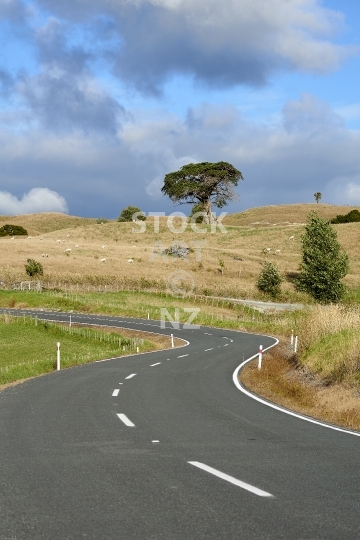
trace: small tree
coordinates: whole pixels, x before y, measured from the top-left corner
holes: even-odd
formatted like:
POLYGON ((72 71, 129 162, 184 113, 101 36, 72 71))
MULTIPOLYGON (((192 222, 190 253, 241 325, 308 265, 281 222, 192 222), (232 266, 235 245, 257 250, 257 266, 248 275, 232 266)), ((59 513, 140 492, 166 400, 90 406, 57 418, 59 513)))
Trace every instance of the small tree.
POLYGON ((339 302, 343 296, 345 291, 345 286, 340 281, 347 273, 349 268, 347 255, 342 249, 338 241, 336 232, 329 222, 319 217, 316 212, 311 212, 308 217, 308 223, 305 228, 305 232, 302 237, 302 262, 300 266, 300 274, 296 282, 297 288, 309 294, 317 301, 324 303, 339 302))
POLYGON ((0 235, 1 237, 5 236, 28 235, 27 230, 22 227, 23 226, 6 224, 0 228, 0 235))
POLYGON ((263 264, 263 268, 257 280, 256 285, 259 291, 268 294, 274 298, 280 294, 281 290, 280 286, 283 280, 281 276, 278 268, 271 262, 265 261, 263 264))
POLYGON ((35 277, 39 275, 43 276, 43 267, 41 263, 37 262, 33 259, 27 259, 27 264, 25 264, 25 269, 27 274, 31 277, 35 277))
MULTIPOLYGON (((192 219, 195 214, 202 212, 204 212, 204 207, 201 203, 197 203, 193 205, 189 216, 190 220, 192 219)), ((204 221, 204 216, 202 215, 198 215, 195 220, 197 224, 205 222, 204 221)))
MULTIPOLYGON (((118 219, 119 222, 131 222, 133 219, 133 215, 137 213, 141 212, 140 208, 139 208, 135 206, 128 206, 122 210, 120 215, 118 219)), ((141 221, 145 221, 146 217, 144 213, 142 212, 142 215, 137 216, 137 219, 141 221)))
POLYGON ((322 197, 322 196, 321 192, 316 192, 314 195, 317 205, 318 204, 322 197))

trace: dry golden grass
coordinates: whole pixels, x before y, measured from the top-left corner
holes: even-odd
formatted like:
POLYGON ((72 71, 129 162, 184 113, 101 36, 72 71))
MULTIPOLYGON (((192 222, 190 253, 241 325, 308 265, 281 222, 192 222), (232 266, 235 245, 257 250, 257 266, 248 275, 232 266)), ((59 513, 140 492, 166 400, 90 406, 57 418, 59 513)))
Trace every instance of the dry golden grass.
POLYGON ((353 388, 346 388, 342 385, 337 385, 325 387, 319 380, 300 370, 295 368, 293 363, 286 358, 287 354, 284 345, 274 351, 265 354, 262 369, 258 370, 256 361, 247 364, 240 374, 240 381, 249 389, 269 400, 285 407, 318 419, 352 429, 360 430, 360 396, 359 391, 353 388))
MULTIPOLYGON (((8 237, 0 239, 1 258, 0 269, 0 279, 9 283, 27 279, 24 267, 27 258, 32 258, 44 264, 44 280, 54 285, 65 283, 94 284, 109 284, 124 283, 164 289, 167 276, 175 270, 181 270, 192 274, 197 292, 203 292, 248 298, 259 296, 254 284, 265 259, 275 262, 283 274, 297 272, 301 258, 300 238, 303 231, 303 225, 295 224, 304 222, 309 211, 314 208, 328 217, 349 211, 349 207, 309 204, 264 207, 228 216, 223 223, 227 224, 227 234, 206 232, 194 233, 189 226, 185 232, 177 234, 168 230, 165 217, 160 219, 160 232, 155 234, 152 219, 147 219, 147 231, 143 234, 132 233, 133 224, 112 222, 100 225, 88 220, 55 214, 38 214, 13 218, 1 218, 5 222, 11 221, 24 226, 30 231, 39 229, 48 230, 31 238, 17 237, 13 240, 8 237), (195 250, 186 261, 170 258, 164 260, 158 256, 152 256, 156 241, 159 246, 157 251, 174 243, 184 243, 195 250), (196 242, 203 242, 201 261, 197 260, 196 242), (265 222, 277 224, 262 226, 250 224, 259 221, 262 216, 265 222), (220 273, 220 260, 224 261, 224 273, 220 273), (262 251, 268 247, 272 249, 267 256, 262 251), (68 248, 72 249, 68 256, 64 251, 68 248), (244 221, 242 225, 230 224, 244 221), (42 258, 42 254, 48 254, 48 258, 42 258), (127 262, 130 258, 134 260, 133 264, 127 262), (294 236, 294 240, 289 240, 290 236, 294 236)), ((360 270, 359 224, 336 225, 341 244, 350 256, 350 272, 345 281, 348 285, 358 285, 360 270)), ((283 286, 284 296, 290 294, 296 299, 293 284, 288 280, 283 286)), ((174 221, 174 227, 181 223, 174 221)))
POLYGON ((81 225, 87 225, 95 222, 95 218, 85 218, 67 215, 62 213, 52 212, 46 212, 42 213, 30 214, 14 216, 0 216, 0 227, 6 224, 21 225, 27 230, 29 235, 37 235, 67 228, 75 228, 81 225))

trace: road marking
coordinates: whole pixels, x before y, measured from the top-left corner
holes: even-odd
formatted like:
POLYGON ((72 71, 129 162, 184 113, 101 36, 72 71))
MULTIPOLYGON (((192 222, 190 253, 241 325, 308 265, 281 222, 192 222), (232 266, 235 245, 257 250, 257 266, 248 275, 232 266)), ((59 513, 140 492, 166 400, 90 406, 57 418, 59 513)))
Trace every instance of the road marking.
POLYGON ((152 443, 160 443, 160 441, 158 440, 152 440, 152 443))
POLYGON ((179 356, 176 358, 181 358, 186 357, 189 355, 187 354, 179 356))
POLYGON ((119 418, 126 426, 131 427, 135 427, 135 426, 129 419, 125 414, 117 414, 117 415, 119 418))
POLYGON ((210 349, 206 349, 204 352, 210 351, 214 349, 212 348, 208 348, 210 349))
POLYGON ((124 378, 126 379, 130 379, 134 377, 135 375, 136 377, 136 374, 132 374, 124 378))
POLYGON ((120 389, 115 389, 112 394, 113 397, 115 397, 119 395, 120 389))
POLYGON ((230 344, 225 344, 224 347, 229 345, 230 344))
POLYGON ((231 483, 248 491, 261 497, 274 497, 273 495, 258 488, 235 478, 215 469, 204 464, 196 461, 189 461, 188 463, 205 471, 218 477, 231 483))
POLYGON ((153 367, 157 365, 161 364, 161 362, 156 363, 149 366, 152 367, 153 367))

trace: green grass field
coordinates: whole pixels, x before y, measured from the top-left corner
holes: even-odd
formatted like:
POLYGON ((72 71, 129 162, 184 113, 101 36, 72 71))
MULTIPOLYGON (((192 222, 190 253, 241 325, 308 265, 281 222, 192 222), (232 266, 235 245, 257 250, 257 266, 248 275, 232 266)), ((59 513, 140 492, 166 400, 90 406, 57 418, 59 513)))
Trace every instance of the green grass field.
POLYGON ((101 359, 133 353, 139 348, 139 352, 155 350, 157 345, 147 340, 135 338, 126 338, 115 332, 103 332, 96 329, 72 326, 71 330, 68 326, 22 317, 13 317, 4 314, 0 318, 0 340, 1 344, 0 367, 0 385, 50 372, 56 368, 57 342, 61 342, 61 369, 101 359))

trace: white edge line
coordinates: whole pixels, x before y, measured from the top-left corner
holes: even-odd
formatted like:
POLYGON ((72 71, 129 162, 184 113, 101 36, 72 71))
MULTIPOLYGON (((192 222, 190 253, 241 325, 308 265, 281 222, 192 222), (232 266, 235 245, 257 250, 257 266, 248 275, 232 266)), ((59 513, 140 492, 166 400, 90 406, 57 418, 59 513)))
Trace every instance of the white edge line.
MULTIPOLYGON (((249 391, 242 386, 238 378, 239 373, 244 366, 249 362, 258 356, 258 353, 241 363, 235 370, 233 374, 233 381, 236 387, 242 392, 249 397, 267 406, 277 410, 284 413, 320 426, 351 435, 360 437, 360 433, 353 431, 334 426, 289 410, 267 401, 263 399, 257 395, 249 391)), ((280 342, 275 337, 276 342, 262 351, 264 352, 270 349, 278 344, 280 342)))
POLYGON ((134 425, 125 414, 119 413, 121 414, 117 414, 117 415, 119 418, 126 426, 131 427, 135 427, 135 423, 134 425))
POLYGON ((275 498, 273 495, 258 488, 253 486, 215 469, 204 464, 196 461, 189 461, 188 463, 205 471, 218 477, 231 483, 248 491, 261 497, 275 498))

